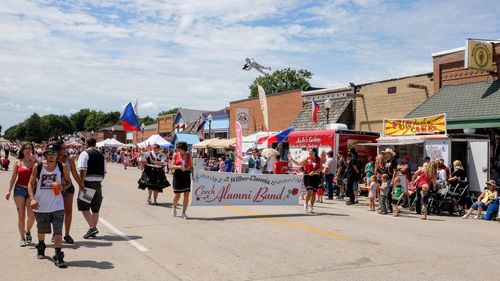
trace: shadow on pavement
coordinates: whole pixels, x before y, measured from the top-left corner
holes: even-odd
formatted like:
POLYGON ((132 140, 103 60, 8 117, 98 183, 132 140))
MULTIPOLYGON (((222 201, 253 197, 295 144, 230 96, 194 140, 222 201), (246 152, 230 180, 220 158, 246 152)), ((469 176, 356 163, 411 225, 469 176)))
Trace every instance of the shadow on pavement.
POLYGON ((112 262, 104 261, 99 262, 91 260, 81 260, 79 261, 67 261, 66 264, 69 267, 73 267, 92 268, 105 270, 109 269, 113 269, 115 267, 112 262))
POLYGON ((168 208, 172 208, 172 205, 174 204, 170 203, 164 202, 166 203, 157 203, 157 205, 154 205, 152 206, 156 206, 168 208))
POLYGON ((63 244, 63 248, 77 249, 80 248, 91 248, 108 247, 112 246, 113 243, 109 242, 98 242, 90 240, 84 240, 80 241, 75 241, 75 244, 63 244))
POLYGON ((238 220, 241 219, 254 219, 271 218, 275 218, 298 217, 303 217, 326 216, 350 216, 346 214, 342 214, 320 213, 307 214, 303 213, 298 213, 296 214, 280 214, 260 215, 256 215, 236 216, 216 217, 208 218, 204 218, 190 217, 189 220, 212 221, 238 220))
MULTIPOLYGON (((125 239, 117 235, 105 235, 101 236, 97 236, 97 237, 92 239, 92 240, 96 240, 111 241, 111 242, 116 241, 125 241, 125 239)), ((128 240, 136 240, 144 238, 142 236, 132 235, 128 235, 126 236, 131 239, 128 240)))

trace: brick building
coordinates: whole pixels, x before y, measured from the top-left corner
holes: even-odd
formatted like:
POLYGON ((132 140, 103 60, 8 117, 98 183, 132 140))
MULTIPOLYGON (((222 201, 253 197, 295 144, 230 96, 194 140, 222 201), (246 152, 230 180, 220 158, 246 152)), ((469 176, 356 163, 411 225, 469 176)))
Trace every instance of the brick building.
POLYGON ((249 135, 258 131, 277 131, 285 129, 289 127, 295 119, 299 111, 301 111, 303 103, 301 94, 303 90, 295 90, 267 95, 269 128, 266 130, 263 120, 263 116, 259 100, 258 98, 251 98, 230 102, 229 116, 230 138, 235 137, 235 121, 238 120, 242 125, 243 136, 249 135))
POLYGON ((362 131, 369 131, 378 133, 382 133, 382 124, 384 118, 403 118, 416 107, 430 97, 433 93, 433 73, 426 73, 424 74, 411 76, 392 79, 357 85, 356 84, 357 93, 355 101, 356 124, 354 129, 362 131))
POLYGON ((142 141, 147 139, 153 135, 157 134, 158 128, 158 124, 152 124, 150 125, 144 126, 143 131, 134 132, 132 133, 133 139, 132 143, 135 144, 142 142, 142 141))

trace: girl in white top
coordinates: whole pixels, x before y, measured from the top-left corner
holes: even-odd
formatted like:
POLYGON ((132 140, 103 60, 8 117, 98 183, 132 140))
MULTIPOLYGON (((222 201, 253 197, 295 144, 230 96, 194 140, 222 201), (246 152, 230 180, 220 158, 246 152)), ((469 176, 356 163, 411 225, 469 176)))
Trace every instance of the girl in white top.
POLYGON ((379 190, 380 185, 377 180, 377 176, 375 175, 373 175, 370 179, 369 199, 369 207, 370 211, 375 211, 375 200, 377 193, 378 188, 379 190))

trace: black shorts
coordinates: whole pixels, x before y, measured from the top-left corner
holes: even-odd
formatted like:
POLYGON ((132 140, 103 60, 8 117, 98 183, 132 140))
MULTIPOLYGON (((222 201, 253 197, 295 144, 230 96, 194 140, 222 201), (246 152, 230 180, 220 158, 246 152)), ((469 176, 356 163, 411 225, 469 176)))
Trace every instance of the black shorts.
POLYGON ((316 175, 304 175, 304 184, 307 190, 312 190, 315 192, 317 191, 319 186, 320 180, 320 175, 318 174, 314 174, 316 175))
POLYGON ((75 188, 73 184, 71 184, 67 189, 61 192, 63 196, 72 195, 75 193, 75 188))
POLYGON ((102 189, 101 182, 92 182, 84 181, 84 187, 89 189, 93 189, 96 190, 95 194, 90 203, 87 203, 79 199, 77 201, 77 206, 79 211, 87 211, 91 210, 94 213, 99 213, 103 197, 102 194, 102 189))
POLYGON ((51 234, 51 223, 55 235, 62 235, 62 228, 64 221, 64 210, 57 211, 48 213, 43 213, 35 212, 35 216, 37 223, 37 229, 39 234, 51 234))

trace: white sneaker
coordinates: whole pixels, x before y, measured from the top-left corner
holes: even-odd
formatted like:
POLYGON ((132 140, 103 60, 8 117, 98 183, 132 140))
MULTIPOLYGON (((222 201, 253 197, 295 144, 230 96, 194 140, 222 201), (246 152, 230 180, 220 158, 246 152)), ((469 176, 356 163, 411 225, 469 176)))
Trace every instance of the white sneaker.
POLYGON ((468 217, 468 215, 466 214, 461 217, 463 219, 467 219, 468 217))
POLYGON ((307 203, 304 203, 304 209, 307 213, 308 211, 308 207, 307 203))
POLYGON ((172 211, 172 216, 174 216, 174 218, 177 214, 176 208, 173 208, 172 211))
POLYGON ((182 219, 187 220, 188 218, 186 214, 187 213, 183 213, 181 217, 182 219))
POLYGON ((480 216, 476 215, 472 218, 475 219, 479 219, 479 217, 480 216))
POLYGON ((312 206, 309 211, 309 213, 314 213, 314 210, 312 206))

